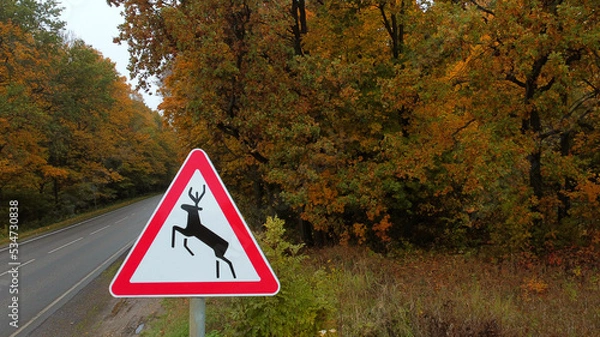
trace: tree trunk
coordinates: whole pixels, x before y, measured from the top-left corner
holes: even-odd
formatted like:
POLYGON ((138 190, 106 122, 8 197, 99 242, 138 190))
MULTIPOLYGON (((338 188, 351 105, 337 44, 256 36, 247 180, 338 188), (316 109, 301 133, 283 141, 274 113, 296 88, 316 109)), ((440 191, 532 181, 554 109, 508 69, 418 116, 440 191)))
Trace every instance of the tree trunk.
MULTIPOLYGON (((557 214, 557 219, 559 223, 568 216, 571 206, 571 200, 568 194, 573 191, 576 186, 576 182, 568 176, 564 178, 564 183, 558 195, 560 203, 557 214)), ((561 156, 568 156, 570 153, 572 134, 571 130, 566 132, 562 133, 560 137, 560 144, 561 156)))
POLYGON ((404 43, 404 30, 403 19, 402 17, 405 11, 404 6, 404 1, 402 1, 400 5, 400 9, 399 13, 390 13, 388 18, 385 7, 386 3, 383 3, 378 6, 381 14, 386 31, 387 31, 391 41, 391 46, 392 56, 394 60, 397 60, 403 51, 404 43))
POLYGON ((292 0, 291 13, 294 20, 294 23, 292 27, 293 39, 294 50, 296 55, 304 55, 302 48, 302 36, 307 33, 308 29, 307 28, 306 12, 305 5, 305 0, 292 0))
MULTIPOLYGON (((543 183, 541 155, 541 145, 539 145, 539 139, 542 128, 541 117, 539 112, 536 107, 532 107, 527 118, 523 119, 521 131, 524 135, 530 133, 534 141, 535 147, 527 157, 530 165, 529 172, 529 180, 530 186, 538 202, 543 198, 543 183)), ((524 105, 528 106, 538 91, 538 87, 537 82, 541 73, 543 66, 547 63, 549 55, 545 53, 533 63, 531 71, 528 75, 525 83, 521 83, 525 90, 524 105)), ((536 204, 531 207, 531 213, 539 213, 539 206, 536 204)), ((534 226, 537 227, 541 222, 540 218, 536 217, 534 221, 534 226)), ((542 89, 547 90, 552 86, 552 82, 542 89)))

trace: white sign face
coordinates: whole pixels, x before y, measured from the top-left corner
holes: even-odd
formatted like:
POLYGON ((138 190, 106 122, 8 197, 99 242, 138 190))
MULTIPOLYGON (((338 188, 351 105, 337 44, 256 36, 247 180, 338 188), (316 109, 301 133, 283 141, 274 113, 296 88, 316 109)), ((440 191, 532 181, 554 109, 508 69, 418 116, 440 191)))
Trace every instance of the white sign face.
POLYGON ((110 285, 111 294, 116 297, 219 296, 251 296, 274 295, 280 290, 280 284, 209 159, 204 151, 196 149, 191 151, 110 285))
MULTIPOLYGON (((199 282, 242 281, 259 281, 260 279, 224 215, 211 192, 207 190, 197 205, 202 209, 199 213, 201 224, 228 243, 224 257, 230 261, 233 267, 233 272, 226 261, 216 257, 215 252, 211 247, 194 236, 185 237, 182 233, 173 230, 173 226, 178 226, 184 228, 188 225, 188 212, 181 208, 182 205, 195 205, 187 193, 182 194, 149 248, 132 277, 130 282, 199 282), (190 252, 185 248, 184 242, 186 242, 190 252), (174 238, 175 247, 170 247, 174 238), (219 273, 217 278, 217 264, 219 273)), ((197 191, 200 195, 206 183, 199 171, 197 169, 186 186, 185 191, 192 191, 193 197, 197 191)))

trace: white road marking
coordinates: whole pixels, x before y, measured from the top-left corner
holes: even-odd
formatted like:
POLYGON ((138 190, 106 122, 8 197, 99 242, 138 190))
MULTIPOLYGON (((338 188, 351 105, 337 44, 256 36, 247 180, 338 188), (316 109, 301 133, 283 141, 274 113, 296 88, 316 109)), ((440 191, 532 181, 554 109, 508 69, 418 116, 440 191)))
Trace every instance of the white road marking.
POLYGON ((48 252, 48 254, 54 253, 55 252, 72 244, 83 239, 83 237, 81 237, 79 238, 61 246, 54 249, 48 252))
POLYGON ((90 236, 95 234, 111 226, 112 225, 109 225, 105 226, 92 232, 89 234, 90 236))
MULTIPOLYGON (((56 230, 37 236, 35 236, 19 243, 21 245, 35 241, 39 240, 46 237, 57 234, 64 231, 74 228, 89 222, 106 216, 110 214, 110 212, 83 221, 72 225, 67 227, 66 227, 56 230)), ((9 249, 8 244, 6 247, 0 248, 0 252, 2 252, 9 249)), ((117 210, 116 210, 112 212, 119 211, 117 210)))
POLYGON ((114 224, 116 224, 122 222, 128 218, 130 216, 127 216, 123 218, 114 222, 114 224))
MULTIPOLYGON (((32 259, 28 261, 21 264, 17 265, 17 268, 20 269, 22 267, 35 261, 35 259, 32 259)), ((0 274, 0 277, 10 272, 12 269, 11 270, 7 270, 7 271, 0 274)))
POLYGON ((51 309, 64 298, 76 289, 88 279, 97 272, 106 266, 110 262, 111 262, 117 257, 130 247, 134 240, 131 240, 120 249, 101 264, 89 273, 83 278, 64 293, 47 306, 42 310, 35 316, 11 335, 9 337, 15 337, 21 332, 51 309))

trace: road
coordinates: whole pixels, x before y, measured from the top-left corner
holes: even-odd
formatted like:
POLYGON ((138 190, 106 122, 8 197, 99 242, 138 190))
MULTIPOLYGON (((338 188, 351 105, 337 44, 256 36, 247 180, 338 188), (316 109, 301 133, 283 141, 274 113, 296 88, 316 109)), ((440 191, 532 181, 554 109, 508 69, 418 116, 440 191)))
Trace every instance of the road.
POLYGON ((106 268, 117 258, 129 249, 141 232, 159 201, 161 196, 156 196, 57 231, 19 242, 18 257, 19 266, 16 273, 11 264, 8 247, 0 247, 0 312, 5 314, 0 315, 0 337, 24 337, 45 320, 106 268), (16 316, 9 316, 16 311, 18 315, 18 328, 14 328, 16 316), (16 304, 12 297, 17 295, 16 304), (16 287, 18 294, 13 293, 16 287))

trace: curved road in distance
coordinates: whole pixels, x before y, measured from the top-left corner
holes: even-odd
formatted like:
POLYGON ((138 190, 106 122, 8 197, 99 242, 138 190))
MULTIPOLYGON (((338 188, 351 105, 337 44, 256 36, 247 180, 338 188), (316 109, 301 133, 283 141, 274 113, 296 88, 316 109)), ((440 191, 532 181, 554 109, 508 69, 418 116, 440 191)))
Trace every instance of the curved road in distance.
POLYGON ((19 242, 18 259, 20 263, 18 271, 18 330, 9 324, 13 320, 9 315, 12 310, 9 306, 13 305, 9 287, 13 282, 8 247, 4 246, 0 249, 0 319, 0 337, 26 337, 36 327, 51 316, 51 314, 64 304, 119 257, 129 249, 138 237, 155 209, 162 196, 156 196, 53 232, 19 242))

